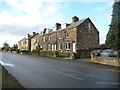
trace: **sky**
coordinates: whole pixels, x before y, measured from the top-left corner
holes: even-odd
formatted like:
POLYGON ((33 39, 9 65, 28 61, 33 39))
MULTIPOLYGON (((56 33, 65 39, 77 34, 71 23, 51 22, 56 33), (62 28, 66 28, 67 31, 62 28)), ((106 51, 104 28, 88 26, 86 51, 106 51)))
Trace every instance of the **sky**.
POLYGON ((61 0, 0 0, 0 47, 2 47, 3 43, 6 42, 11 46, 18 43, 18 41, 25 37, 28 33, 31 34, 34 32, 40 33, 45 28, 53 28, 57 22, 62 24, 66 23, 70 23, 72 22, 72 18, 73 16, 77 16, 80 18, 78 19, 83 19, 89 17, 92 21, 100 33, 100 44, 106 43, 105 42, 106 36, 108 32, 110 23, 111 23, 112 8, 113 2, 112 0, 63 0, 65 1, 61 0))

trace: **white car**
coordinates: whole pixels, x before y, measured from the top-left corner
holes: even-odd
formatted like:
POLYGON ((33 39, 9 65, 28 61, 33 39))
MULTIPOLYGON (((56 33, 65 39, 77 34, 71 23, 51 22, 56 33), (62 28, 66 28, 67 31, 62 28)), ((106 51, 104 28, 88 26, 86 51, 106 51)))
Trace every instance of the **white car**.
POLYGON ((103 50, 101 53, 101 56, 110 57, 118 57, 118 54, 116 53, 114 53, 114 51, 110 49, 105 49, 107 50, 103 50))

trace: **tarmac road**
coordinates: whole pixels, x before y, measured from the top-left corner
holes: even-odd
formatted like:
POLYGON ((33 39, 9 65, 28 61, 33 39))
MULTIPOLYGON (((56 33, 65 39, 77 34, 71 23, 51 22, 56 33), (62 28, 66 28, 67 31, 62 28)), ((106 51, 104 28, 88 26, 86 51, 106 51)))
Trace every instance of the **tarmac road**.
POLYGON ((78 60, 74 61, 61 59, 57 59, 44 57, 28 55, 13 54, 9 53, 2 52, 2 60, 0 60, 0 63, 5 66, 5 67, 9 72, 11 74, 19 81, 21 85, 22 85, 26 88, 118 88, 118 87, 120 84, 118 76, 120 75, 120 71, 117 67, 113 67, 104 65, 95 64, 88 61, 84 61, 85 59, 78 60))

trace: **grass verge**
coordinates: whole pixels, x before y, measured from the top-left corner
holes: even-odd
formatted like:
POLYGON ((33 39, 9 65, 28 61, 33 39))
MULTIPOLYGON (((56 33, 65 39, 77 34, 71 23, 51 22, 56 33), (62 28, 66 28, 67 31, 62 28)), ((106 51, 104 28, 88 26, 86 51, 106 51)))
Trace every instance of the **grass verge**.
POLYGON ((17 80, 14 78, 16 77, 14 77, 10 74, 8 72, 1 64, 0 67, 0 82, 1 86, 0 84, 0 89, 3 88, 1 89, 8 88, 19 88, 23 90, 24 89, 25 89, 23 86, 19 84, 17 80))

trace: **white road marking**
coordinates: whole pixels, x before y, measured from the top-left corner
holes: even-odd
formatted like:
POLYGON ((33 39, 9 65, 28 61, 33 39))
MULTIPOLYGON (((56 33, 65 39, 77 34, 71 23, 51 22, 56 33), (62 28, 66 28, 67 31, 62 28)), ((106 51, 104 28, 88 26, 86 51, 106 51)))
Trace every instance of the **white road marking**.
MULTIPOLYGON (((85 74, 81 76, 84 76, 93 77, 97 78, 98 76, 86 73, 75 71, 71 71, 74 73, 85 74)), ((72 70, 66 69, 64 70, 70 71, 72 70)), ((78 76, 78 75, 77 74, 77 76, 78 76)))
MULTIPOLYGON (((118 69, 109 69, 97 68, 89 66, 81 65, 74 65, 76 66, 84 68, 90 68, 88 69, 92 68, 91 69, 101 70, 113 72, 120 72, 120 70, 118 69)), ((73 64, 66 62, 59 61, 53 60, 50 61, 62 63, 64 64, 73 65, 73 64)))
POLYGON ((6 66, 15 66, 13 64, 5 63, 1 61, 0 60, 1 65, 6 66))
POLYGON ((71 74, 67 74, 62 72, 56 71, 58 70, 49 69, 49 70, 57 73, 68 77, 71 77, 78 80, 84 80, 80 78, 72 75, 71 74))
POLYGON ((117 84, 120 84, 120 83, 110 82, 97 82, 95 83, 102 84, 115 84, 113 85, 117 84))
MULTIPOLYGON (((75 74, 71 74, 75 76, 87 77, 92 77, 94 76, 85 75, 79 74, 81 75, 75 74)), ((96 77, 95 76, 95 78, 96 78, 96 77)))

